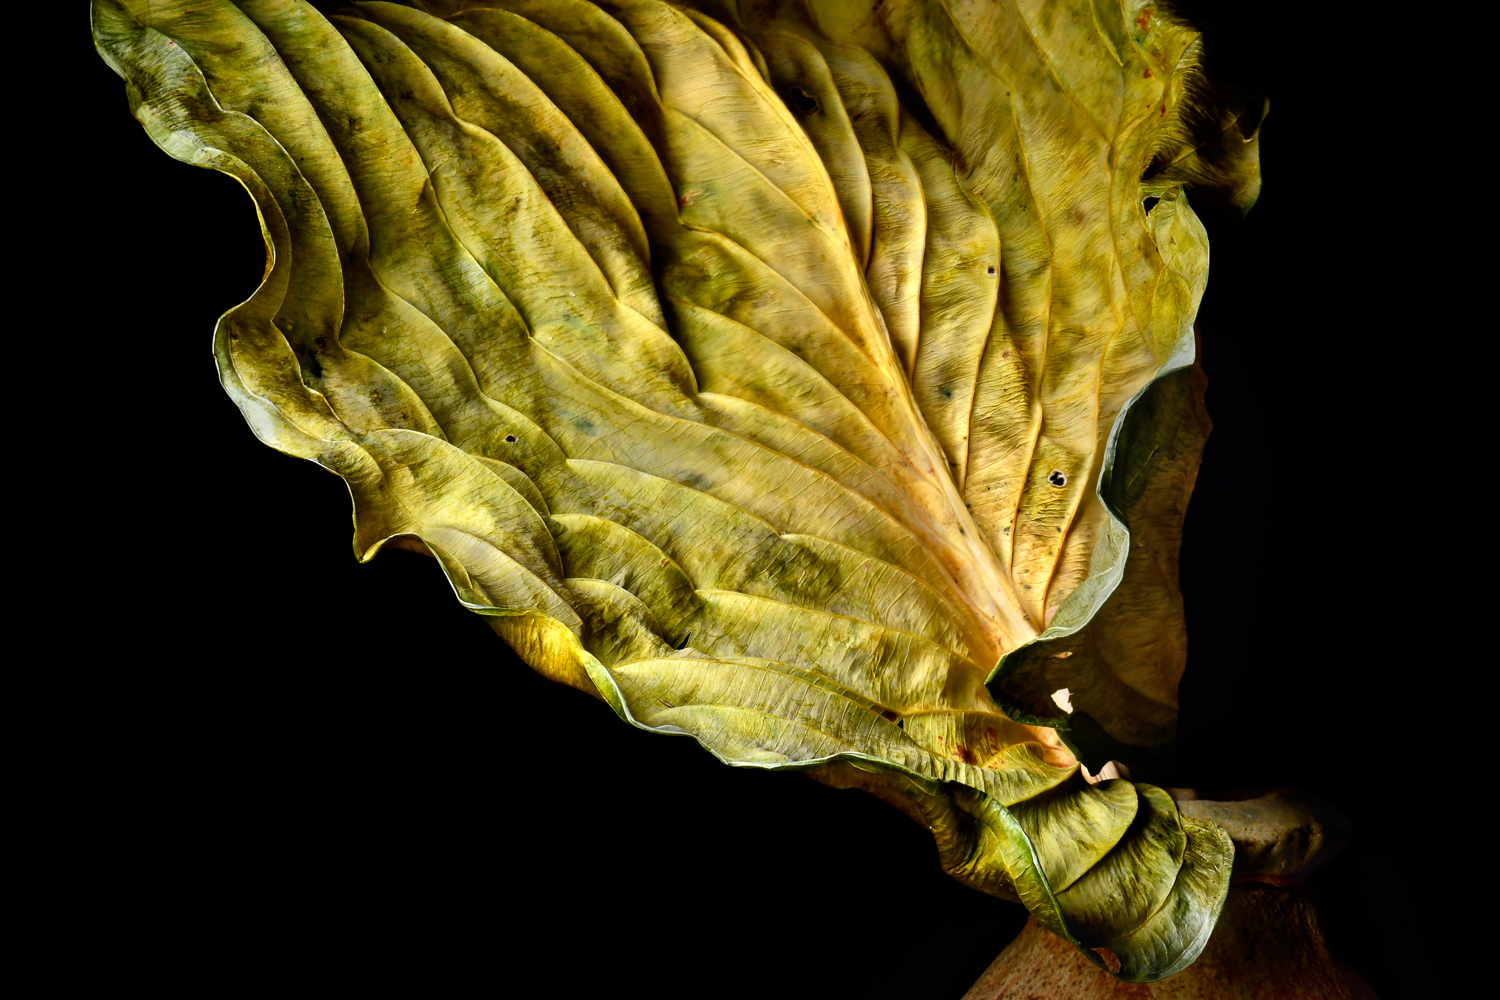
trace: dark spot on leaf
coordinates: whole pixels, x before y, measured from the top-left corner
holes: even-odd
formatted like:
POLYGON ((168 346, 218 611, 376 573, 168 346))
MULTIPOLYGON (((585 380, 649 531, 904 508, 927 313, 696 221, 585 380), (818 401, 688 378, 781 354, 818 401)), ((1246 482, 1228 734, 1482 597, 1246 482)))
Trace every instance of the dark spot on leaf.
POLYGON ((516 443, 517 439, 515 435, 511 434, 507 434, 504 440, 508 443, 516 443))
POLYGON ((821 106, 817 99, 800 87, 793 86, 787 89, 787 99, 792 109, 801 115, 808 115, 818 112, 821 106))
POLYGON ((1144 213, 1148 215, 1160 200, 1157 196, 1149 196, 1143 200, 1144 213))
POLYGON ((996 267, 993 265, 989 265, 987 268, 987 274, 992 276, 996 274, 996 267))
POLYGON ((731 580, 736 584, 753 581, 795 591, 810 600, 822 600, 844 589, 846 578, 843 564, 838 560, 825 557, 802 545, 789 544, 774 536, 761 542, 739 562, 732 577, 724 577, 721 586, 729 586, 731 580))
POLYGON ((1062 471, 1054 469, 1047 475, 1047 481, 1055 487, 1064 487, 1067 482, 1067 477, 1062 471))

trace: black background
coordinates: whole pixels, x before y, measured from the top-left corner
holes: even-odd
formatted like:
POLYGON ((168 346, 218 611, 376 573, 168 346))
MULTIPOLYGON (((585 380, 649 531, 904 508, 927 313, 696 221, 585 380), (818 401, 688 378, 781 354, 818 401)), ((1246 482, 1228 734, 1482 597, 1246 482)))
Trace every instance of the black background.
MULTIPOLYGON (((215 318, 257 287, 264 259, 251 201, 233 180, 170 161, 128 115, 122 85, 74 30, 80 88, 95 138, 73 187, 95 271, 61 308, 104 319, 69 350, 99 388, 72 433, 88 475, 63 472, 89 543, 62 553, 65 592, 95 602, 59 630, 59 735, 81 759, 64 796, 84 832, 86 891, 75 918, 130 938, 126 965, 155 981, 449 985, 479 977, 500 992, 589 995, 642 987, 672 995, 956 998, 1022 926, 1023 910, 964 889, 940 873, 929 835, 875 799, 790 776, 726 769, 691 742, 633 731, 593 699, 538 679, 451 592, 433 561, 398 550, 355 564, 347 489, 333 475, 260 446, 217 383, 209 346, 215 318)), ((1211 229, 1212 271, 1200 319, 1214 428, 1187 523, 1182 575, 1191 632, 1175 780, 1179 784, 1307 787, 1345 809, 1357 825, 1351 848, 1317 878, 1334 943, 1386 999, 1436 993, 1427 959, 1435 934, 1411 851, 1427 851, 1414 775, 1428 744, 1401 693, 1415 635, 1438 609, 1420 605, 1405 500, 1416 459, 1390 406, 1419 375, 1402 359, 1423 326, 1395 287, 1382 155, 1362 142, 1381 77, 1377 44, 1339 16, 1269 11, 1263 4, 1181 3, 1210 33, 1211 66, 1225 79, 1269 93, 1262 200, 1242 225, 1211 229)))

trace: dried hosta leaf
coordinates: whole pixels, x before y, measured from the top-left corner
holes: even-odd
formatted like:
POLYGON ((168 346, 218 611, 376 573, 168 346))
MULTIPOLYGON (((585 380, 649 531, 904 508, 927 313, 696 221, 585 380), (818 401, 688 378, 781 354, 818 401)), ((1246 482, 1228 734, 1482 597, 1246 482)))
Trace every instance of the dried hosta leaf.
POLYGON ((1232 849, 1218 828, 1187 820, 1153 787, 1090 779, 1054 731, 1001 711, 988 686, 1033 713, 1037 651, 1073 651, 1080 705, 1120 740, 1150 743, 1170 724, 1177 674, 1176 534, 1206 423, 1175 387, 1193 356, 1192 323, 1206 275, 1206 240, 1181 191, 1185 181, 1242 191, 1254 160, 1191 110, 1194 35, 1146 10, 1097 2, 700 3, 689 9, 649 0, 366 3, 329 18, 297 0, 93 0, 95 44, 126 82, 135 116, 172 156, 236 176, 256 200, 272 265, 260 290, 222 318, 214 340, 222 381, 262 441, 341 474, 354 497, 360 559, 394 539, 439 558, 463 603, 484 615, 533 669, 599 696, 637 727, 690 734, 728 764, 797 770, 884 796, 933 830, 945 868, 968 885, 1023 901, 1044 924, 1084 948, 1109 947, 1134 982, 1170 975, 1198 954, 1223 901, 1232 849), (1166 639, 1139 633, 1141 615, 1173 614, 1166 639), (1168 574, 1165 585, 1136 583, 1140 566, 1168 574))

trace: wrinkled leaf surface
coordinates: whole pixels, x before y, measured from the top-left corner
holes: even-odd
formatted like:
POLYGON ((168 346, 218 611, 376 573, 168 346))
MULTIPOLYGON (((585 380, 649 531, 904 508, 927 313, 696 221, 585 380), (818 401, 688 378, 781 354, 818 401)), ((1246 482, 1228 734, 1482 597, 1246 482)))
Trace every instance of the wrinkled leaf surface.
POLYGON ((1137 3, 912 2, 669 6, 654 0, 366 3, 328 17, 295 0, 93 0, 94 38, 151 138, 175 158, 235 176, 256 200, 270 260, 263 286, 220 320, 213 344, 223 383, 261 440, 343 476, 354 499, 357 555, 368 560, 386 543, 419 544, 440 561, 459 596, 541 673, 601 697, 635 726, 690 735, 731 765, 806 769, 822 782, 876 792, 933 830, 945 869, 976 888, 1023 901, 1042 923, 1085 949, 1110 948, 1132 982, 1169 976, 1201 951, 1225 896, 1232 848, 1220 829, 1182 816, 1158 788, 1090 777, 1043 717, 1048 684, 1064 685, 1114 740, 1148 746, 1170 738, 1182 651, 1176 536, 1206 430, 1191 327, 1207 274, 1207 244, 1182 184, 1220 191, 1243 210, 1254 172, 1252 115, 1193 111, 1196 35, 1137 3))

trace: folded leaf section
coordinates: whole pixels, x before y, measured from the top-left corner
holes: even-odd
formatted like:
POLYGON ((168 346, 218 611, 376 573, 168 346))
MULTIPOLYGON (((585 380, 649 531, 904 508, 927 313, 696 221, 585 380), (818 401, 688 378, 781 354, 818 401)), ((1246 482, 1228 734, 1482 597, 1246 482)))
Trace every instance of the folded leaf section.
POLYGON ((1210 424, 1203 401, 1207 380, 1196 364, 1155 382, 1127 417, 1119 437, 1120 472, 1107 478, 1102 490, 1130 528, 1130 545, 1119 585, 1105 605, 1083 629, 1051 641, 1030 645, 1008 657, 988 684, 1012 714, 1057 728, 1093 767, 1112 757, 1127 761, 1141 750, 1159 752, 1175 740, 1178 683, 1186 664, 1187 636, 1177 569, 1183 521, 1210 424), (1072 714, 1061 714, 1051 696, 1060 689, 1068 690, 1072 714))

